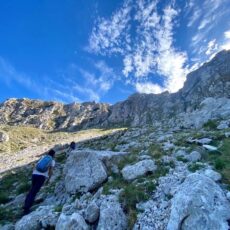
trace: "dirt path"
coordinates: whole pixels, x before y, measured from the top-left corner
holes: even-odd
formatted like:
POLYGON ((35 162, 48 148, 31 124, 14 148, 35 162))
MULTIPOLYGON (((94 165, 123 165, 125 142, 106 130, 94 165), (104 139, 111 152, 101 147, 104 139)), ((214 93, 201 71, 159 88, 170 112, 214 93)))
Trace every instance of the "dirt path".
POLYGON ((83 134, 69 137, 70 138, 65 138, 54 143, 49 145, 44 145, 33 147, 29 147, 15 153, 10 154, 8 153, 1 153, 0 169, 0 173, 3 173, 11 169, 18 167, 27 165, 35 161, 39 158, 41 154, 52 148, 57 144, 64 144, 72 142, 70 141, 74 141, 77 143, 87 140, 100 137, 109 134, 107 133, 89 133, 91 132, 83 134))

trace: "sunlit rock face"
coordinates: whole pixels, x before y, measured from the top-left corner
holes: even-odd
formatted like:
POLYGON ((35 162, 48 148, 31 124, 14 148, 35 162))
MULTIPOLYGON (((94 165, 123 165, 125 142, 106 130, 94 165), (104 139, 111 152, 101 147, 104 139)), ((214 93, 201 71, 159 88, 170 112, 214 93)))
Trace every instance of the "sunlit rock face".
POLYGON ((167 92, 159 94, 133 94, 126 100, 112 105, 101 103, 90 102, 82 103, 74 103, 65 105, 57 102, 45 102, 37 100, 21 99, 9 99, 0 105, 0 124, 21 125, 30 125, 48 130, 57 130, 64 129, 70 131, 90 127, 105 127, 117 125, 129 125, 133 126, 148 125, 155 125, 168 123, 169 118, 174 118, 181 113, 189 113, 200 109, 201 102, 208 98, 230 98, 230 51, 220 51, 211 61, 204 64, 198 69, 188 74, 184 87, 176 93, 171 94, 167 92))

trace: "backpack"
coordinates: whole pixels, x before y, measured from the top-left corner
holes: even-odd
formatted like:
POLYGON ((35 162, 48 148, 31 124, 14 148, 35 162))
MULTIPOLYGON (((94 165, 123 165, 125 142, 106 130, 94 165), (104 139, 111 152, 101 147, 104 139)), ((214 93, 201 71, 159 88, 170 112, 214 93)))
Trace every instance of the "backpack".
POLYGON ((48 171, 48 169, 50 166, 52 162, 52 157, 48 155, 47 155, 43 157, 38 161, 38 162, 36 166, 36 170, 43 173, 47 171, 48 171))

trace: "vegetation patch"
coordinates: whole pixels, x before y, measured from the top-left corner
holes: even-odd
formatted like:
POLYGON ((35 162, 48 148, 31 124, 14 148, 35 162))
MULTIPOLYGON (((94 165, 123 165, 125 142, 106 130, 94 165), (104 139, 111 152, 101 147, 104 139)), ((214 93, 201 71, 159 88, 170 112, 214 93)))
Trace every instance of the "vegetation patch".
POLYGON ((195 172, 203 168, 204 166, 202 164, 198 163, 193 163, 188 166, 188 170, 192 172, 195 172))
POLYGON ((221 173, 223 182, 227 184, 228 185, 230 185, 230 176, 229 178, 230 172, 230 138, 225 138, 227 139, 224 139, 221 148, 220 146, 219 152, 209 152, 207 155, 207 159, 209 162, 209 163, 213 165, 217 171, 221 173))
POLYGON ((184 157, 182 156, 178 156, 175 158, 179 161, 181 161, 185 163, 189 161, 184 157))
POLYGON ((20 168, 13 171, 4 175, 2 175, 2 177, 0 181, 0 204, 4 204, 10 201, 12 197, 25 192, 29 190, 30 186, 30 182, 31 178, 32 168, 28 168, 27 170, 23 169, 20 168))
POLYGON ((160 159, 163 155, 162 149, 161 149, 160 145, 156 144, 151 144, 149 147, 149 154, 155 159, 160 159))
POLYGON ((67 156, 66 157, 66 152, 61 152, 63 153, 56 154, 55 157, 55 161, 57 161, 57 162, 62 164, 66 162, 67 156))
POLYGON ((217 128, 217 124, 218 125, 216 120, 209 120, 203 125, 204 129, 208 130, 212 130, 217 128))

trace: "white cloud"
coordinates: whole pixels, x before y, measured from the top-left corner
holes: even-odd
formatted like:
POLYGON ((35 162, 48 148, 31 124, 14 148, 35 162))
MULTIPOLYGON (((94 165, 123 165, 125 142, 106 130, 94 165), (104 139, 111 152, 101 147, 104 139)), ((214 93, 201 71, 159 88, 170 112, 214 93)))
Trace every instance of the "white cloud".
MULTIPOLYGON (((124 7, 116 11, 110 19, 104 19, 97 25, 93 28, 99 28, 101 24, 113 25, 109 30, 110 32, 115 24, 113 21, 119 22, 113 18, 119 18, 122 26, 117 28, 116 37, 105 30, 94 30, 91 36, 96 35, 101 38, 100 43, 96 42, 96 48, 92 49, 95 53, 104 54, 115 55, 119 54, 123 61, 123 68, 122 72, 126 79, 126 83, 140 86, 140 81, 150 83, 150 78, 154 83, 154 74, 163 78, 163 86, 158 86, 163 90, 167 90, 170 92, 176 92, 183 86, 187 73, 192 69, 187 65, 188 57, 185 51, 177 49, 174 42, 175 28, 179 26, 178 19, 185 19, 189 30, 197 31, 191 37, 191 46, 194 57, 198 55, 201 56, 205 54, 211 56, 220 49, 216 38, 209 36, 216 25, 226 13, 224 5, 228 0, 206 0, 198 3, 198 0, 187 0, 184 9, 180 9, 178 2, 174 1, 168 4, 159 0, 133 0, 132 9, 129 4, 125 0, 124 7), (106 43, 101 45, 104 38, 106 43), (179 15, 182 11, 185 15, 179 15)), ((225 42, 225 47, 228 47, 228 43, 225 42)), ((225 36, 230 36, 228 32, 225 36)), ((192 67, 195 68, 194 64, 192 67)))
POLYGON ((224 32, 224 36, 226 39, 230 39, 230 30, 224 32))
MULTIPOLYGON (((86 87, 87 87, 91 88, 95 90, 99 93, 105 93, 109 90, 110 90, 113 85, 115 80, 115 76, 113 69, 108 66, 104 61, 100 61, 94 64, 95 68, 99 73, 98 74, 94 73, 88 71, 83 69, 79 69, 79 70, 81 74, 84 78, 86 87)), ((117 81, 119 79, 117 78, 116 78, 117 81)))
POLYGON ((219 48, 217 43, 216 40, 217 39, 215 39, 211 40, 208 44, 207 51, 204 53, 207 55, 211 55, 217 51, 218 51, 219 48))
POLYGON ((129 5, 129 1, 127 0, 120 9, 115 12, 112 16, 110 20, 108 20, 104 18, 98 18, 98 22, 94 27, 92 31, 92 33, 89 39, 89 45, 88 49, 93 52, 97 52, 102 54, 113 53, 122 53, 123 51, 120 44, 124 42, 125 39, 126 43, 129 39, 130 38, 125 35, 124 31, 128 29, 128 23, 130 19, 130 16, 129 16, 131 8, 129 5))
POLYGON ((222 45, 221 44, 221 49, 230 50, 230 30, 226 31, 224 33, 224 41, 222 45))
POLYGON ((208 18, 204 18, 201 22, 198 28, 198 30, 200 30, 204 28, 206 28, 204 27, 210 23, 210 20, 208 18))
MULTIPOLYGON (((193 9, 193 13, 192 16, 190 16, 187 26, 190 27, 194 25, 197 20, 201 17, 202 13, 201 9, 200 9, 196 7, 193 9)), ((195 4, 191 4, 190 7, 193 8, 195 4)))
POLYGON ((195 5, 191 6, 193 13, 192 17, 195 17, 196 12, 200 10, 200 15, 192 24, 190 20, 187 25, 193 26, 194 29, 198 28, 197 33, 194 34, 192 38, 191 46, 193 49, 193 53, 197 53, 198 50, 200 50, 199 54, 201 55, 201 51, 200 47, 203 46, 203 53, 207 52, 206 51, 205 47, 208 45, 206 39, 208 37, 214 39, 216 38, 212 35, 214 31, 214 28, 216 33, 216 27, 221 20, 226 20, 226 15, 228 15, 230 11, 228 5, 228 1, 226 0, 205 0, 202 2, 196 3, 195 5), (199 9, 197 6, 199 3, 199 9))
POLYGON ((161 93, 166 90, 162 87, 156 84, 154 84, 150 82, 141 83, 137 82, 139 83, 136 83, 135 87, 136 87, 137 92, 141 93, 152 94, 150 93, 157 94, 161 93))
POLYGON ((75 83, 75 86, 74 84, 73 89, 77 91, 77 92, 86 96, 87 96, 88 100, 90 101, 94 101, 98 102, 100 99, 100 97, 98 93, 97 93, 92 89, 88 88, 84 86, 78 85, 80 84, 75 83))
MULTIPOLYGON (((173 29, 174 25, 173 21, 178 13, 177 11, 170 6, 164 7, 163 15, 159 15, 157 11, 156 2, 152 2, 146 5, 144 1, 139 1, 137 14, 135 18, 139 24, 138 29, 139 36, 137 39, 138 41, 132 52, 127 54, 123 59, 124 65, 123 73, 126 77, 129 75, 134 76, 138 79, 146 78, 147 82, 147 76, 152 73, 152 74, 157 73, 162 75, 165 77, 164 90, 168 90, 173 93, 183 86, 187 70, 184 66, 187 59, 186 53, 176 51, 173 45, 173 29)), ((159 86, 162 90, 164 89, 159 86)))
POLYGON ((226 43, 221 46, 221 48, 226 50, 230 50, 230 42, 226 43))
POLYGON ((124 67, 123 71, 122 71, 125 76, 127 77, 129 74, 130 73, 133 71, 133 63, 132 56, 130 55, 128 55, 124 57, 123 61, 124 67))
POLYGON ((46 91, 49 92, 50 95, 51 91, 53 95, 50 97, 53 97, 55 100, 60 101, 64 103, 73 102, 73 101, 76 102, 80 102, 80 99, 72 94, 73 93, 65 92, 61 91, 57 89, 47 88, 46 87, 46 91))

